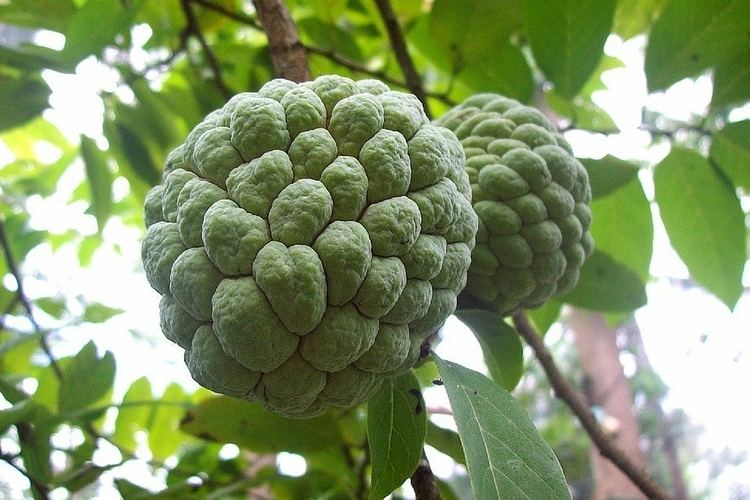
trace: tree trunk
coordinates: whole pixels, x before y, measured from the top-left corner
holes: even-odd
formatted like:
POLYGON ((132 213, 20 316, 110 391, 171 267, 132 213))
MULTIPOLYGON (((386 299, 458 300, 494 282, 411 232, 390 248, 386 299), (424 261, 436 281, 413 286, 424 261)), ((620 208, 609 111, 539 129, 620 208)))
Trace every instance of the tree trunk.
MULTIPOLYGON (((640 432, 637 419, 633 411, 633 398, 629 383, 625 376, 620 362, 615 330, 609 327, 601 314, 594 314, 574 309, 571 315, 571 322, 575 335, 575 340, 585 378, 584 391, 595 414, 599 419, 602 426, 610 435, 615 442, 634 463, 645 468, 646 462, 645 457, 639 445, 640 432)), ((592 446, 591 456, 594 479, 594 489, 592 497, 595 500, 612 500, 641 499, 645 498, 637 486, 633 483, 612 463, 600 454, 596 448, 592 446)))

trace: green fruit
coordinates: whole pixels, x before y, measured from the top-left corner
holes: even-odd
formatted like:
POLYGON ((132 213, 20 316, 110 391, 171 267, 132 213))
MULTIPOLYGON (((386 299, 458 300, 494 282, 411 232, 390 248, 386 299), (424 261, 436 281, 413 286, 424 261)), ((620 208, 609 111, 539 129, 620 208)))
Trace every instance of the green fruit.
POLYGON ((429 123, 418 100, 371 79, 359 82, 336 76, 326 76, 299 85, 285 80, 272 80, 256 93, 238 94, 220 109, 209 114, 167 158, 163 183, 148 193, 145 204, 146 234, 141 251, 148 282, 163 296, 160 309, 162 329, 166 337, 185 349, 185 363, 196 381, 211 390, 262 404, 271 411, 294 417, 312 417, 330 406, 349 407, 368 398, 385 378, 411 368, 418 359, 422 343, 439 328, 456 307, 456 295, 463 289, 479 222, 471 206, 471 187, 464 168, 464 153, 454 133, 429 123))
POLYGON ((521 309, 539 306, 552 297, 569 291, 577 283, 581 266, 593 250, 593 241, 589 233, 591 193, 586 170, 573 155, 570 146, 539 111, 508 98, 493 94, 479 94, 443 115, 436 123, 455 132, 464 148, 467 159, 465 166, 471 186, 474 208, 479 218, 477 244, 473 250, 466 289, 461 298, 462 303, 491 309, 508 316, 521 309))

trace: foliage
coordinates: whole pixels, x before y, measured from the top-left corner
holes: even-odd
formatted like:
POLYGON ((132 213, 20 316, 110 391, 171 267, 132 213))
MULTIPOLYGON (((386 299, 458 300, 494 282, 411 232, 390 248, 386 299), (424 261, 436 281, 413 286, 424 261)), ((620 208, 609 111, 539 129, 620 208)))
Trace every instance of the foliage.
MULTIPOLYGON (((237 0, 121 1, 113 0, 18 0, 0 3, 0 231, 4 255, 0 262, 0 457, 4 477, 38 499, 55 489, 69 493, 102 491, 128 498, 160 497, 199 498, 240 498, 256 487, 278 498, 377 498, 397 489, 415 471, 424 441, 457 463, 466 463, 474 498, 533 496, 567 498, 558 457, 571 482, 579 478, 556 446, 556 459, 542 439, 557 440, 545 424, 541 436, 511 393, 523 371, 519 337, 499 318, 469 310, 457 312, 481 342, 491 379, 449 361, 429 361, 414 371, 424 392, 446 391, 457 420, 442 428, 410 376, 391 381, 363 407, 328 412, 311 421, 285 421, 258 408, 166 379, 155 366, 149 378, 123 379, 134 352, 162 345, 157 334, 113 327, 121 310, 81 294, 69 294, 33 267, 36 254, 74 253, 87 269, 101 249, 121 251, 120 233, 131 239, 142 237, 144 197, 158 181, 167 155, 207 113, 221 106, 232 93, 257 90, 274 75, 266 38, 250 3, 237 0), (56 197, 87 216, 87 226, 45 226, 29 214, 34 203, 56 197), (97 111, 62 102, 56 80, 75 74, 77 85, 103 74, 108 82, 88 83, 97 111), (136 347, 126 355, 108 350, 104 335, 86 343, 97 323, 110 336, 126 337, 136 347), (284 453, 303 455, 307 471, 298 477, 281 473, 284 453), (90 128, 62 116, 65 112, 94 118, 90 128), (141 478, 129 472, 134 464, 146 465, 141 478), (522 454, 509 463, 508 449, 522 454), (533 472, 546 471, 547 482, 533 472)), ((742 274, 747 258, 747 195, 750 184, 750 129, 735 111, 750 99, 750 65, 743 42, 750 28, 749 3, 737 0, 609 0, 605 2, 450 0, 393 0, 393 5, 426 92, 433 118, 477 92, 496 92, 555 111, 563 128, 587 135, 618 133, 615 123, 597 102, 597 92, 605 88, 606 74, 622 64, 604 52, 607 38, 619 36, 645 45, 644 73, 650 93, 662 92, 681 80, 710 76, 713 86, 712 100, 702 114, 682 123, 644 108, 642 128, 664 159, 615 158, 582 159, 592 183, 593 234, 598 249, 582 268, 579 286, 560 299, 562 303, 627 316, 646 303, 655 221, 664 225, 672 245, 696 283, 733 309, 743 292, 742 274)), ((408 90, 375 0, 288 1, 314 76, 333 73, 357 79, 378 78, 399 89, 408 90)), ((541 332, 558 319, 562 305, 556 302, 530 313, 541 332)), ((445 497, 466 495, 456 477, 440 483, 445 497)), ((580 443, 572 441, 570 452, 580 457, 580 443)))

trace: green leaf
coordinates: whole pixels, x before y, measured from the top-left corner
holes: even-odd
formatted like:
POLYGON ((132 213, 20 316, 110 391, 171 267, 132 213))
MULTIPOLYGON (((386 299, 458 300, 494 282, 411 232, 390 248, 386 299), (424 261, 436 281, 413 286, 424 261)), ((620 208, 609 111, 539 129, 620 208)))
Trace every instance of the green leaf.
POLYGON ((522 406, 507 392, 481 374, 457 364, 434 357, 444 381, 466 456, 474 497, 479 499, 512 498, 571 499, 560 464, 551 449, 542 438, 522 406))
POLYGON ((33 425, 28 422, 21 422, 16 427, 19 437, 18 441, 21 449, 20 455, 23 460, 26 471, 33 477, 43 483, 47 483, 50 479, 52 475, 50 460, 51 449, 50 440, 52 429, 49 418, 51 415, 42 409, 34 420, 33 425))
POLYGON ((2 112, 0 116, 0 130, 4 130, 19 126, 36 117, 49 107, 48 100, 50 90, 44 82, 38 79, 33 79, 25 77, 11 77, 0 75, 0 108, 2 112))
POLYGON ((108 470, 117 466, 117 464, 103 466, 99 466, 92 463, 85 463, 80 467, 62 474, 61 476, 55 478, 54 485, 58 487, 62 487, 72 493, 77 492, 98 480, 101 475, 108 470))
MULTIPOLYGON (((60 390, 60 383, 51 365, 47 365, 40 367, 35 371, 34 376, 38 382, 38 386, 32 397, 34 401, 44 406, 50 411, 58 412, 58 397, 60 390)), ((63 372, 72 358, 67 357, 58 360, 58 365, 62 368, 63 372)))
POLYGON ((515 98, 523 102, 528 102, 532 97, 534 85, 532 72, 521 50, 515 46, 508 43, 489 54, 483 62, 465 66, 456 76, 456 90, 459 91, 458 98, 466 98, 475 93, 492 92, 515 98), (460 94, 461 86, 466 87, 466 92, 460 94))
POLYGON ((100 234, 93 234, 95 235, 86 236, 80 240, 78 251, 78 258, 79 262, 82 267, 88 267, 90 264, 95 252, 103 242, 100 234))
POLYGON ((58 407, 61 412, 74 412, 88 407, 102 398, 112 389, 116 367, 114 356, 111 352, 106 352, 102 357, 98 357, 96 345, 91 340, 73 357, 65 368, 63 374, 63 381, 58 390, 58 407))
POLYGON ((367 427, 372 467, 371 486, 368 498, 373 499, 383 498, 400 486, 409 478, 416 468, 421 457, 426 433, 427 415, 425 405, 416 376, 410 371, 396 377, 387 379, 380 390, 368 400, 368 410, 367 427))
POLYGON ((179 42, 178 38, 181 30, 185 28, 186 22, 185 15, 181 7, 180 0, 163 0, 156 2, 150 1, 146 1, 138 11, 136 21, 148 24, 153 29, 153 35, 146 44, 144 48, 171 47, 176 47, 179 42))
MULTIPOLYGON (((180 420, 183 414, 183 408, 179 405, 172 405, 164 404, 157 407, 152 416, 149 428, 148 445, 155 459, 164 460, 177 451, 186 441, 186 436, 180 432, 180 420)), ((170 383, 159 400, 163 403, 188 403, 188 396, 178 383, 170 383)))
POLYGON ((626 40, 631 38, 648 30, 652 23, 660 13, 667 0, 619 0, 614 17, 613 32, 619 35, 626 40))
POLYGON ((81 153, 85 166, 86 174, 91 191, 91 209, 97 220, 99 231, 101 233, 112 211, 112 188, 113 176, 109 168, 107 161, 107 156, 98 148, 93 140, 83 135, 81 137, 81 153))
POLYGON ((115 479, 114 482, 118 491, 124 500, 144 500, 149 498, 153 498, 154 494, 148 490, 125 479, 115 479))
POLYGON ((96 323, 102 323, 115 316, 124 312, 122 309, 114 308, 98 303, 87 304, 84 314, 83 319, 85 322, 96 323))
POLYGON ((674 147, 671 152, 656 168, 654 176, 655 195, 663 222, 672 245, 688 268, 692 277, 732 309, 743 292, 742 275, 746 259, 746 228, 740 202, 730 186, 722 179, 705 158, 695 151, 674 147))
POLYGON ((106 46, 114 43, 116 35, 123 33, 127 33, 137 10, 144 0, 137 0, 129 2, 122 2, 118 0, 87 0, 83 7, 79 8, 71 19, 65 32, 66 42, 61 56, 68 61, 78 61, 89 55, 98 56, 106 46))
POLYGON ((147 405, 141 406, 126 406, 130 403, 149 400, 153 397, 150 381, 145 377, 141 377, 133 382, 124 395, 122 402, 123 406, 119 408, 114 431, 112 438, 114 442, 128 450, 135 450, 136 443, 134 434, 140 430, 146 430, 155 408, 147 405))
POLYGON ((619 263, 600 250, 595 250, 582 267, 578 284, 573 290, 559 297, 562 301, 580 308, 602 311, 619 312, 632 311, 644 305, 647 300, 645 288, 643 283, 636 273, 624 265, 619 263))
POLYGON ((182 420, 181 427, 185 432, 204 439, 220 442, 232 443, 258 453, 277 453, 282 451, 305 453, 324 449, 330 446, 337 446, 341 439, 339 426, 334 418, 328 413, 313 418, 301 420, 283 417, 265 410, 258 404, 222 396, 217 396, 202 401, 187 413, 182 420))
POLYGON ((509 391, 513 390, 518 383, 523 372, 523 348, 520 338, 513 328, 506 324, 501 316, 484 310, 473 309, 456 311, 456 316, 472 330, 481 346, 486 364, 493 380, 504 388, 509 391))
POLYGON ((34 305, 56 319, 60 319, 66 311, 66 304, 64 299, 59 297, 43 297, 34 301, 34 305))
POLYGON ((713 91, 711 103, 711 108, 714 109, 734 104, 739 104, 744 102, 750 100, 750 58, 746 51, 739 51, 734 57, 726 62, 720 63, 716 65, 713 76, 713 91))
POLYGON ((17 383, 21 381, 16 377, 0 375, 0 394, 11 404, 16 404, 28 398, 28 394, 24 392, 16 387, 17 383))
POLYGON ((590 96, 585 97, 579 96, 568 99, 561 96, 554 90, 549 90, 544 93, 544 98, 554 112, 559 115, 569 119, 572 126, 578 129, 594 131, 614 131, 618 130, 616 125, 613 120, 606 111, 594 103, 590 96))
MULTIPOLYGON (((138 102, 137 108, 131 110, 131 114, 126 121, 129 128, 141 131, 141 136, 152 140, 163 148, 166 148, 166 152, 183 141, 185 136, 190 130, 184 118, 179 114, 181 110, 171 109, 165 100, 164 89, 160 92, 153 92, 145 79, 139 79, 132 83, 132 88, 138 102)), ((126 106, 117 106, 118 117, 122 115, 126 106)))
POLYGON ((50 438, 57 425, 56 420, 47 408, 30 400, 27 407, 21 409, 23 419, 17 419, 14 423, 17 432, 20 449, 20 455, 23 460, 24 466, 28 474, 43 483, 48 483, 52 475, 52 470, 50 460, 51 449, 50 438))
POLYGON ((305 4, 311 8, 317 18, 322 20, 331 25, 334 25, 341 15, 345 12, 347 5, 347 0, 306 0, 305 4))
POLYGON ((745 191, 750 193, 750 120, 746 120, 729 124, 714 135, 709 154, 710 158, 727 176, 735 186, 742 187, 745 191))
MULTIPOLYGON (((43 142, 48 143, 59 149, 64 153, 72 151, 73 147, 59 129, 53 124, 41 116, 38 116, 22 127, 18 127, 12 130, 3 132, 0 137, 7 147, 18 160, 34 161, 38 155, 37 147, 39 142, 43 142)), ((3 167, 3 177, 5 177, 7 167, 3 167)), ((34 168, 30 170, 34 174, 34 168)))
POLYGON ((604 55, 597 67, 574 98, 566 98, 557 93, 554 89, 545 90, 544 95, 545 99, 554 112, 570 120, 572 126, 579 129, 608 132, 617 130, 617 126, 607 112, 594 103, 593 96, 595 92, 608 89, 602 78, 604 73, 611 70, 624 67, 624 63, 618 58, 604 55))
POLYGON ((32 414, 35 408, 35 404, 32 400, 26 399, 8 408, 0 410, 0 437, 7 431, 10 426, 28 419, 30 414, 32 414))
POLYGON ((29 251, 45 241, 47 234, 45 231, 39 231, 31 229, 29 223, 29 215, 23 212, 8 215, 4 222, 4 227, 7 239, 13 256, 17 262, 22 262, 26 257, 29 251))
POLYGON ((336 26, 334 26, 314 17, 308 17, 300 20, 297 24, 303 42, 311 44, 321 48, 330 50, 349 58, 356 60, 362 60, 362 54, 356 41, 352 34, 336 26))
POLYGON ((4 332, 0 332, 0 337, 3 341, 0 345, 0 373, 25 375, 30 371, 33 354, 39 349, 39 341, 44 335, 40 332, 29 334, 16 335, 4 332))
POLYGON ((432 447, 450 457, 458 463, 466 466, 466 459, 459 435, 454 431, 439 426, 428 420, 427 425, 427 429, 425 442, 432 447))
POLYGON ((6 24, 21 26, 37 29, 43 28, 60 32, 64 31, 66 25, 75 10, 72 0, 14 0, 0 4, 0 18, 6 24))
POLYGON ((667 4, 651 31, 645 57, 645 69, 649 91, 661 90, 684 78, 698 75, 704 70, 730 60, 737 52, 746 51, 741 40, 747 40, 750 29, 750 3, 745 0, 673 0, 667 4))
POLYGON ((557 320, 560 314, 562 307, 562 302, 552 299, 546 302, 541 306, 537 308, 526 310, 527 314, 539 333, 544 336, 549 329, 557 320))
POLYGON ((459 70, 477 63, 485 65, 487 57, 505 45, 510 35, 520 27, 520 9, 518 0, 499 2, 492 0, 436 0, 432 7, 428 27, 433 42, 451 55, 452 66, 459 70))
POLYGON ((594 71, 602 58, 604 44, 612 26, 614 11, 616 0, 567 0, 552 2, 544 0, 524 0, 524 11, 526 30, 535 60, 544 73, 555 85, 556 91, 562 96, 568 98, 575 96, 594 71))
POLYGON ((9 66, 23 70, 25 72, 39 72, 45 69, 50 69, 64 73, 75 73, 75 66, 61 61, 59 57, 59 52, 49 48, 36 45, 29 43, 23 43, 22 45, 15 47, 0 46, 0 65, 5 66, 9 66))
POLYGON ((151 153, 143 140, 134 130, 122 123, 116 122, 114 127, 120 137, 116 144, 122 149, 123 156, 127 161, 127 166, 138 178, 149 186, 153 186, 159 183, 162 169, 156 163, 151 153))
POLYGON ((637 177, 639 168, 631 162, 609 155, 600 159, 578 158, 586 169, 588 174, 592 192, 592 196, 594 199, 605 196, 618 189, 632 180, 637 177))
POLYGON ((434 381, 439 378, 436 366, 428 360, 423 363, 420 363, 420 365, 413 368, 413 371, 419 382, 421 387, 431 387, 434 381))
MULTIPOLYGON (((443 500, 460 500, 460 497, 456 493, 454 486, 448 481, 442 479, 436 476, 436 481, 438 488, 443 500)), ((470 491, 470 487, 467 483, 466 488, 467 492, 470 491)), ((454 480, 456 476, 452 476, 451 479, 454 480)), ((466 479, 464 476, 462 479, 466 479)))
POLYGON ((648 278, 653 244, 653 226, 650 206, 638 178, 634 177, 623 186, 603 197, 592 200, 591 208, 593 217, 590 232, 598 249, 606 253, 616 261, 629 267, 645 282, 648 278))

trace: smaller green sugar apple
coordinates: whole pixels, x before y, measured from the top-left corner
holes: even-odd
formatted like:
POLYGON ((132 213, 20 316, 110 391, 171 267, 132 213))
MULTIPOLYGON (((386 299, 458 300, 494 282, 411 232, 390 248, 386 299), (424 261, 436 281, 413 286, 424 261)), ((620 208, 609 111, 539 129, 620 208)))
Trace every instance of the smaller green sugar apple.
POLYGON ((185 349, 185 361, 195 381, 213 391, 256 402, 281 415, 301 418, 315 416, 329 407, 347 407, 368 399, 385 378, 411 368, 418 361, 422 345, 455 309, 458 293, 464 288, 478 224, 471 202, 471 192, 461 144, 450 130, 430 124, 419 101, 413 95, 392 91, 379 81, 324 76, 301 84, 279 79, 269 82, 256 93, 241 93, 207 116, 167 158, 163 182, 148 193, 145 204, 146 235, 142 245, 142 259, 148 281, 160 295, 161 328, 166 337, 185 349))
POLYGON ((479 228, 466 288, 460 302, 493 310, 503 315, 509 315, 523 308, 536 308, 552 297, 567 292, 576 285, 583 262, 593 252, 593 240, 589 232, 591 191, 586 170, 573 155, 571 147, 539 110, 497 94, 480 94, 472 97, 445 114, 435 123, 453 130, 461 143, 467 156, 465 165, 472 187, 472 202, 479 219, 479 228))

